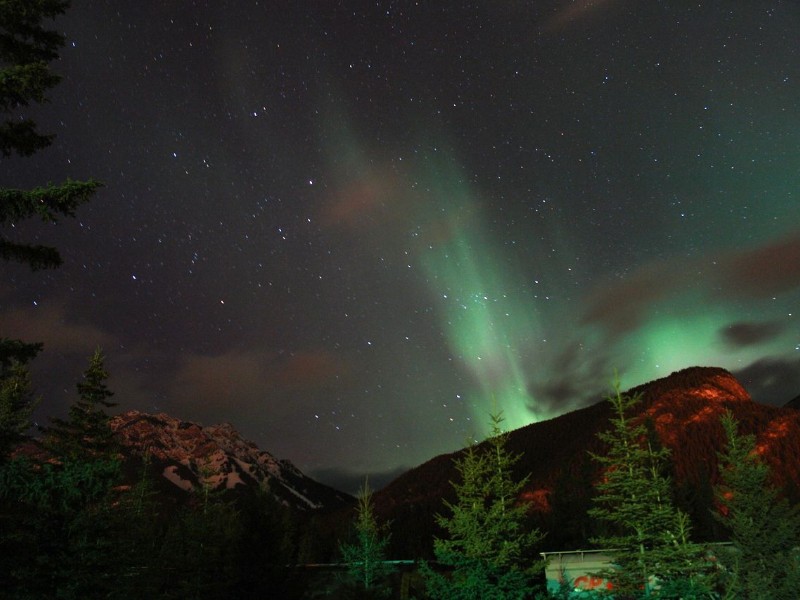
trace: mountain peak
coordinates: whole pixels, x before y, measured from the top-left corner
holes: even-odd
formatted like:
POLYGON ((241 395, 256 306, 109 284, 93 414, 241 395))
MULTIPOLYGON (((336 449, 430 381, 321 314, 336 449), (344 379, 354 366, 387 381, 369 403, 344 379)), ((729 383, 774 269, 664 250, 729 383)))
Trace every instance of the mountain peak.
POLYGON ((709 402, 752 402, 750 395, 733 375, 725 369, 716 367, 689 367, 672 373, 667 376, 641 385, 629 390, 629 394, 641 393, 646 404, 652 401, 678 400, 682 397, 687 395, 693 398, 705 400, 709 402))
POLYGON ((352 500, 349 496, 306 477, 290 461, 277 459, 268 452, 261 450, 252 442, 243 439, 231 424, 225 423, 205 427, 197 423, 180 420, 164 413, 152 414, 131 410, 111 418, 110 424, 123 448, 123 453, 141 458, 147 455, 156 469, 160 471, 164 478, 176 487, 187 492, 204 485, 220 490, 264 489, 290 507, 303 510, 338 508, 352 500))
MULTIPOLYGON (((712 496, 711 488, 718 480, 717 454, 726 444, 720 417, 729 408, 739 422, 741 433, 756 435, 759 454, 771 466, 775 484, 800 490, 800 411, 756 403, 731 373, 724 369, 712 367, 691 367, 628 390, 626 394, 641 394, 642 400, 629 417, 643 419, 652 426, 661 443, 670 449, 671 475, 680 493, 692 491, 686 507, 703 535, 713 536, 714 521, 709 517, 711 507, 702 499, 712 496)), ((521 457, 514 470, 519 480, 527 476, 528 482, 520 498, 530 505, 532 514, 549 528, 548 538, 554 549, 575 548, 584 543, 593 523, 583 516, 591 502, 593 483, 601 474, 591 455, 606 451, 597 433, 608 429, 612 412, 608 402, 602 401, 548 420, 534 423, 508 433, 508 449, 521 457)), ((393 538, 398 547, 427 548, 426 542, 415 537, 414 531, 434 527, 435 515, 442 510, 442 499, 454 501, 451 481, 459 479, 452 462, 460 453, 438 456, 400 476, 375 495, 376 509, 383 518, 394 521, 393 538)))

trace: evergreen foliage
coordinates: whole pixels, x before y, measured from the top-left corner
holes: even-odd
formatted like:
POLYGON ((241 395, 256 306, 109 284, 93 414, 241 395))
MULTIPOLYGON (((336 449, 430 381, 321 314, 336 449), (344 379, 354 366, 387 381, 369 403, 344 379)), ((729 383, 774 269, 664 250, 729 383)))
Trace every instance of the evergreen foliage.
POLYGON ((52 419, 52 425, 45 430, 44 447, 58 456, 74 457, 110 457, 114 450, 113 433, 109 426, 110 416, 104 411, 117 405, 109 399, 114 395, 108 388, 106 382, 109 375, 104 366, 105 358, 99 347, 92 356, 81 381, 76 384, 78 397, 69 408, 68 419, 52 419))
POLYGON ((114 508, 108 515, 111 522, 111 526, 116 535, 114 554, 119 576, 109 591, 109 598, 123 600, 131 598, 156 598, 164 582, 170 576, 168 564, 158 552, 168 520, 164 513, 164 508, 155 491, 150 454, 146 451, 135 483, 127 490, 120 493, 115 500, 114 508))
POLYGON ((0 538, 0 554, 4 572, 9 574, 4 583, 11 597, 26 598, 85 598, 104 597, 113 582, 119 564, 115 559, 116 537, 109 518, 113 496, 113 485, 119 480, 119 464, 112 460, 67 460, 58 463, 46 462, 37 464, 25 458, 14 458, 0 470, 0 517, 4 521, 0 538))
MULTIPOLYGON (((64 13, 70 4, 67 0, 4 0, 0 5, 0 103, 0 111, 6 116, 0 124, 0 153, 7 158, 15 153, 21 156, 29 156, 50 145, 55 136, 38 133, 35 121, 13 114, 33 103, 47 102, 47 92, 59 82, 60 78, 51 71, 48 63, 58 58, 58 50, 63 46, 64 38, 60 33, 46 28, 43 22, 64 13)), ((101 184, 91 179, 87 181, 68 180, 60 185, 49 184, 29 190, 0 188, 0 225, 12 225, 21 220, 37 216, 48 222, 55 222, 60 216, 73 217, 77 207, 88 201, 101 184)), ((34 244, 18 243, 0 236, 0 258, 26 264, 33 270, 57 267, 63 262, 56 248, 34 244)))
POLYGON ((453 570, 447 574, 425 567, 428 592, 432 598, 452 600, 508 600, 526 598, 532 591, 531 575, 542 568, 541 561, 533 559, 532 547, 544 537, 539 531, 526 529, 527 506, 518 502, 518 497, 528 480, 514 481, 512 468, 520 457, 506 450, 507 434, 502 431, 502 413, 491 414, 491 437, 481 446, 470 445, 456 462, 456 468, 461 477, 459 482, 452 483, 457 497, 456 503, 444 502, 451 516, 437 515, 437 521, 448 537, 434 539, 434 554, 440 567, 453 570))
POLYGON ((199 506, 187 506, 182 508, 177 517, 171 521, 160 549, 160 560, 169 564, 172 574, 168 587, 161 597, 166 598, 203 600, 208 599, 227 599, 235 588, 239 576, 237 542, 242 533, 237 511, 233 504, 216 495, 211 495, 199 506))
POLYGON ((0 378, 0 465, 4 462, 8 454, 18 442, 22 440, 25 433, 31 426, 31 416, 36 403, 33 397, 30 375, 27 366, 20 364, 15 364, 6 371, 0 378))
MULTIPOLYGON (((71 405, 67 419, 54 419, 44 436, 43 452, 35 457, 7 457, 29 428, 35 403, 27 364, 42 350, 42 344, 0 338, 0 571, 3 575, 0 596, 14 598, 50 598, 217 597, 263 597, 263 590, 275 591, 274 597, 287 597, 284 582, 270 590, 273 574, 286 572, 287 548, 296 544, 294 524, 277 502, 254 503, 247 511, 247 520, 229 503, 204 490, 202 507, 170 508, 168 516, 152 494, 152 483, 146 467, 138 484, 128 490, 120 489, 121 469, 105 409, 112 407, 102 353, 96 352, 78 387, 78 399, 71 405), (270 566, 251 562, 269 556, 270 566), (244 522, 255 526, 243 532, 244 522), (240 585, 246 577, 249 587, 240 585)), ((64 36, 46 24, 69 9, 70 0, 0 0, 0 155, 28 157, 49 146, 55 137, 41 132, 27 113, 34 104, 47 103, 49 92, 61 79, 49 68, 65 42, 64 36)), ((101 184, 93 179, 82 181, 68 180, 59 184, 48 183, 29 189, 0 188, 0 228, 5 231, 24 219, 39 218, 48 223, 75 216, 77 209, 90 200, 101 184)), ((57 248, 13 239, 0 232, 0 259, 21 263, 35 270, 58 267, 63 261, 57 248)))
POLYGON ((347 572, 343 579, 344 587, 353 588, 353 596, 375 598, 390 596, 391 591, 386 584, 386 578, 395 570, 386 564, 386 550, 389 540, 386 524, 379 524, 374 514, 372 502, 372 493, 366 480, 358 495, 358 502, 354 527, 355 538, 353 542, 339 545, 342 559, 347 565, 347 572))
POLYGON ((0 378, 4 378, 8 373, 10 369, 16 365, 24 365, 37 356, 43 347, 43 343, 25 343, 18 340, 4 338, 0 338, 0 378))
POLYGON ((23 439, 24 435, 32 425, 31 417, 37 402, 33 395, 31 381, 27 363, 34 358, 42 348, 41 344, 27 344, 17 340, 0 338, 0 465, 4 462, 8 454, 15 445, 23 439))
POLYGON ((716 516, 730 531, 732 551, 723 557, 730 576, 726 582, 727 598, 760 600, 772 599, 779 600, 796 598, 800 583, 800 557, 797 552, 800 541, 800 520, 797 507, 790 506, 788 502, 770 482, 770 469, 758 455, 755 436, 740 434, 738 423, 730 411, 726 411, 721 420, 728 441, 725 451, 719 454, 721 482, 714 491, 722 512, 716 516))
MULTIPOLYGON (((0 71, 0 107, 5 112, 20 107, 28 106, 31 102, 41 103, 46 101, 46 91, 58 83, 59 77, 51 73, 47 63, 58 57, 58 49, 64 44, 64 37, 56 31, 45 29, 42 23, 45 19, 52 19, 61 14, 68 8, 70 2, 63 0, 5 0, 0 5, 0 64, 6 65, 0 71)), ((34 121, 27 119, 16 119, 6 118, 0 126, 0 152, 7 157, 14 151, 22 156, 28 156, 52 143, 52 136, 38 134, 34 121)))
MULTIPOLYGON (((111 449, 108 417, 103 410, 111 393, 106 389, 102 355, 98 350, 94 356, 82 382, 77 385, 81 396, 70 410, 70 419, 49 433, 45 456, 35 462, 23 456, 9 461, 0 471, 0 497, 5 525, 0 543, 9 554, 11 578, 10 585, 20 597, 81 598, 105 596, 109 590, 120 563, 114 560, 117 535, 112 525, 114 486, 121 480, 120 462, 111 449)), ((12 379, 5 378, 4 385, 12 379)))
MULTIPOLYGON (((240 535, 237 541, 239 574, 233 589, 237 598, 259 600, 266 597, 283 598, 299 598, 308 584, 308 576, 300 575, 297 570, 288 566, 312 561, 301 555, 301 538, 305 532, 301 532, 296 518, 288 507, 284 505, 265 489, 261 489, 257 493, 241 498, 237 505, 240 524, 240 535)), ((320 546, 319 534, 311 540, 320 546)))
POLYGON ((688 516, 674 508, 671 497, 671 480, 664 472, 668 463, 669 449, 657 446, 655 436, 649 434, 646 425, 629 417, 630 410, 642 401, 639 395, 630 396, 621 394, 619 380, 614 383, 614 393, 607 398, 612 408, 611 428, 597 435, 607 446, 606 455, 592 454, 593 459, 603 467, 602 479, 596 484, 597 495, 588 514, 609 524, 611 532, 591 540, 598 546, 613 551, 616 566, 598 574, 613 584, 613 594, 616 599, 656 595, 652 585, 655 580, 662 585, 677 579, 689 581, 691 586, 706 591, 711 587, 706 574, 708 567, 704 549, 689 540, 690 528, 688 516))
POLYGON ((122 466, 113 441, 105 409, 113 405, 102 354, 98 349, 78 385, 78 397, 70 408, 69 417, 45 431, 45 441, 33 457, 22 454, 0 464, 0 573, 4 573, 0 597, 35 599, 136 598, 225 598, 300 597, 304 584, 287 565, 297 560, 295 550, 302 535, 286 508, 265 493, 253 495, 239 508, 219 490, 214 489, 208 464, 201 471, 202 483, 184 506, 177 507, 154 494, 149 457, 146 453, 138 481, 132 486, 122 485, 122 466))

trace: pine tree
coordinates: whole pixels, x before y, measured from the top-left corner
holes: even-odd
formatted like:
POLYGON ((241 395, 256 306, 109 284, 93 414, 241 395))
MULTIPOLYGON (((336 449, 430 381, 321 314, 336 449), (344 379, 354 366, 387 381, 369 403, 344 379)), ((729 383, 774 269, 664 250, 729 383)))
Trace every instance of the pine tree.
POLYGON ((116 525, 113 488, 120 480, 120 464, 111 443, 111 432, 104 409, 113 404, 107 399, 112 395, 105 385, 106 373, 101 352, 97 351, 78 386, 79 398, 71 408, 69 421, 60 421, 46 432, 43 444, 49 458, 36 464, 25 457, 16 458, 0 469, 0 516, 9 520, 0 537, 0 549, 15 548, 16 552, 7 554, 9 578, 7 584, 13 597, 43 597, 74 598, 107 597, 113 588, 120 565, 114 551, 119 532, 116 525))
POLYGON ((728 441, 725 451, 719 454, 721 482, 714 491, 722 512, 716 516, 730 531, 733 550, 726 557, 731 576, 727 584, 728 598, 760 600, 796 598, 800 575, 800 557, 797 552, 800 541, 800 520, 797 507, 792 507, 771 483, 769 466, 761 460, 756 449, 755 435, 741 435, 738 430, 738 423, 730 411, 725 411, 721 420, 728 441))
POLYGON ((107 598, 125 600, 131 598, 154 598, 159 596, 160 589, 169 578, 168 567, 158 554, 163 543, 167 519, 163 514, 163 505, 158 500, 149 450, 146 450, 141 463, 138 480, 128 489, 122 492, 116 500, 111 516, 113 529, 116 533, 113 551, 113 560, 119 574, 107 598))
POLYGON ((4 338, 0 338, 0 378, 5 377, 11 368, 17 365, 25 365, 30 361, 36 357, 43 347, 43 343, 25 343, 18 340, 4 338))
MULTIPOLYGON (((63 35, 45 27, 44 22, 64 13, 70 4, 68 0, 3 0, 0 4, 0 115, 0 154, 6 158, 12 155, 29 156, 50 145, 54 136, 40 134, 34 121, 17 113, 34 103, 47 102, 47 92, 61 79, 50 70, 48 63, 58 58, 58 50, 65 44, 63 35)), ((27 380, 26 364, 43 348, 40 343, 24 343, 18 340, 0 339, 0 384, 3 396, 0 400, 0 454, 5 455, 9 448, 30 425, 31 399, 24 390, 27 380)), ((60 217, 73 217, 77 207, 88 201, 101 184, 93 179, 84 182, 68 180, 60 185, 48 185, 28 190, 0 188, 0 226, 13 226, 19 221, 36 216, 53 223, 60 217)), ((63 261, 56 248, 13 241, 0 234, 0 259, 27 264, 33 270, 56 267, 63 261)))
POLYGON ((386 549, 390 539, 385 524, 379 524, 374 514, 372 502, 372 493, 366 480, 358 495, 358 502, 355 525, 355 542, 340 545, 341 558, 347 565, 347 573, 344 579, 345 585, 349 585, 357 590, 356 595, 365 597, 376 598, 388 596, 392 591, 386 584, 386 579, 393 570, 386 563, 386 549))
POLYGON ((444 502, 451 516, 437 515, 437 521, 448 537, 434 539, 434 553, 439 566, 453 570, 448 576, 428 568, 424 570, 429 593, 434 599, 483 600, 509 600, 525 598, 532 590, 531 575, 541 568, 541 562, 532 558, 532 548, 544 537, 538 530, 526 531, 527 506, 518 502, 519 495, 527 482, 527 477, 518 482, 514 480, 512 468, 521 457, 506 450, 508 435, 501 430, 502 413, 491 414, 491 437, 481 446, 469 445, 455 464, 461 481, 452 483, 457 496, 456 503, 444 502))
POLYGON ((30 374, 27 363, 36 356, 42 348, 42 344, 26 344, 18 340, 0 338, 0 466, 4 463, 8 454, 23 438, 32 425, 31 417, 38 402, 33 395, 30 374))
MULTIPOLYGON (((45 29, 42 24, 43 19, 52 19, 64 12, 70 3, 63 0, 6 0, 0 4, 0 40, 0 58, 5 66, 0 72, 0 105, 5 113, 33 102, 41 103, 46 101, 46 91, 57 84, 61 78, 49 71, 48 62, 58 58, 57 50, 64 44, 64 37, 55 31, 45 29)), ((36 124, 30 119, 7 119, 0 127, 0 152, 7 157, 14 151, 23 156, 30 155, 52 143, 52 136, 39 134, 36 130, 36 124)))
MULTIPOLYGON (((51 72, 48 63, 58 58, 58 50, 64 45, 64 37, 57 32, 46 28, 43 22, 64 13, 71 3, 64 0, 4 0, 0 5, 0 65, 4 65, 0 70, 0 111, 7 116, 0 125, 0 152, 5 158, 15 153, 21 156, 29 156, 50 145, 54 136, 40 134, 33 120, 12 114, 32 103, 47 102, 47 91, 59 82, 60 77, 51 72)), ((36 216, 48 222, 55 222, 59 216, 73 217, 77 207, 88 201, 101 184, 91 179, 87 181, 68 180, 60 185, 51 184, 29 190, 0 188, 0 225, 12 225, 21 220, 36 216)), ((51 247, 13 242, 0 236, 0 258, 27 264, 34 270, 59 266, 62 260, 58 251, 51 247)))
POLYGON ((106 383, 109 375, 104 366, 105 358, 99 347, 92 356, 81 381, 76 384, 78 397, 70 406, 67 419, 53 419, 52 425, 45 430, 44 446, 58 456, 73 458, 83 457, 96 458, 102 457, 111 458, 114 450, 113 433, 110 428, 110 417, 105 410, 117 405, 109 399, 113 396, 106 383))
POLYGON ((651 584, 655 580, 665 583, 675 579, 688 579, 690 586, 705 590, 707 586, 705 551, 689 541, 690 527, 687 516, 674 508, 671 498, 671 481, 664 473, 669 454, 669 449, 656 446, 655 436, 649 435, 646 425, 629 418, 628 413, 642 400, 640 395, 622 395, 618 379, 614 385, 614 393, 607 397, 612 409, 611 428, 597 435, 609 448, 604 455, 591 454, 603 468, 602 478, 596 485, 595 506, 588 511, 590 515, 609 524, 614 532, 592 540, 596 545, 613 551, 615 566, 598 574, 612 583, 615 598, 632 598, 651 595, 651 584))
POLYGON ((169 581, 169 590, 160 597, 199 600, 231 598, 240 574, 238 568, 238 548, 242 533, 238 512, 233 503, 224 499, 220 490, 215 490, 210 482, 210 468, 202 467, 200 483, 192 492, 198 495, 181 509, 177 517, 172 519, 166 532, 160 558, 161 562, 168 562, 173 571, 169 581))
MULTIPOLYGON (((235 560, 240 573, 236 588, 237 599, 246 600, 262 600, 266 597, 279 598, 300 598, 308 585, 308 575, 286 566, 311 561, 298 560, 298 540, 297 521, 301 519, 305 527, 313 527, 312 519, 295 514, 291 509, 270 493, 267 485, 252 493, 239 498, 237 504, 241 532, 239 549, 235 560)), ((319 548, 319 529, 317 528, 316 548, 319 548)))
POLYGON ((9 598, 90 598, 105 597, 113 582, 116 571, 113 549, 117 538, 111 527, 112 483, 118 476, 117 464, 107 461, 69 461, 57 464, 49 462, 35 464, 23 457, 12 459, 0 472, 0 520, 0 572, 4 572, 3 591, 9 598))

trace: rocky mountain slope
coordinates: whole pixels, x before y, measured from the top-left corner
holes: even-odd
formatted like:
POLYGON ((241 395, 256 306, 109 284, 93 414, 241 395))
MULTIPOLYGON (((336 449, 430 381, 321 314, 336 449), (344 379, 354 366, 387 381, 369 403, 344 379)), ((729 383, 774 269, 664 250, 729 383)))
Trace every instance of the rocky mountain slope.
MULTIPOLYGON (((755 404, 745 389, 730 373, 722 369, 697 367, 683 370, 633 389, 628 393, 640 393, 639 417, 648 422, 662 444, 670 448, 677 503, 691 514, 697 538, 713 539, 721 534, 713 516, 713 486, 718 479, 716 452, 723 448, 724 434, 718 418, 726 408, 731 409, 740 422, 742 433, 757 433, 759 452, 772 467, 776 482, 795 498, 800 487, 800 410, 755 404)), ((517 477, 529 475, 530 480, 520 500, 530 503, 533 522, 548 532, 547 550, 585 548, 597 524, 586 519, 586 509, 590 506, 594 482, 600 473, 588 453, 604 451, 596 435, 607 427, 610 414, 607 402, 601 402, 550 420, 527 426, 509 433, 508 449, 523 456, 517 465, 517 477)), ((393 523, 393 552, 397 555, 419 556, 429 554, 435 514, 446 510, 441 500, 453 498, 450 481, 458 477, 452 463, 459 453, 436 457, 402 475, 374 496, 378 514, 393 523)))
POLYGON ((264 489, 288 506, 302 511, 335 510, 351 503, 351 497, 311 479, 298 470, 290 461, 277 459, 251 442, 244 440, 229 423, 204 427, 196 423, 182 421, 165 414, 149 414, 136 411, 128 411, 112 418, 111 424, 125 455, 139 459, 149 455, 151 469, 163 475, 164 481, 171 484, 163 487, 174 492, 182 490, 186 492, 202 485, 208 485, 217 490, 226 489, 234 492, 257 488, 264 489))

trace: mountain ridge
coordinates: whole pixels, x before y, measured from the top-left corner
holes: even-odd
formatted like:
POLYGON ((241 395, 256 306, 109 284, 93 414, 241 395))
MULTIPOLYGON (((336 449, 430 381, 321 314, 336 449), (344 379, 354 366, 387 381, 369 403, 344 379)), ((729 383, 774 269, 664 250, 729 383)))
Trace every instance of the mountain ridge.
MULTIPOLYGON (((713 485, 718 481, 717 454, 724 446, 724 434, 719 418, 729 408, 739 421, 742 434, 757 434, 758 451, 772 468, 775 483, 795 497, 800 489, 800 411, 790 408, 769 406, 756 403, 737 379, 727 370, 716 367, 691 367, 633 388, 624 393, 642 395, 634 417, 644 421, 655 434, 659 442, 670 449, 676 502, 691 515, 699 536, 710 539, 720 536, 720 531, 710 514, 713 507, 713 485)), ((600 401, 589 406, 508 432, 507 449, 522 456, 515 468, 515 477, 531 477, 519 500, 530 504, 531 519, 548 532, 549 549, 567 549, 586 544, 594 525, 585 518, 585 511, 590 506, 594 482, 599 475, 599 469, 588 454, 605 451, 596 433, 608 428, 609 402, 600 401)), ((430 541, 415 535, 417 531, 436 531, 434 515, 445 510, 443 500, 454 500, 451 481, 458 477, 452 463, 464 450, 438 456, 404 473, 375 494, 376 511, 380 517, 392 522, 394 552, 399 555, 430 555, 430 541)))
POLYGON ((247 489, 264 489, 284 504, 294 509, 302 511, 334 510, 350 505, 354 498, 308 477, 289 461, 276 458, 267 451, 259 449, 255 443, 245 440, 230 423, 205 426, 189 421, 184 421, 164 413, 153 414, 130 410, 110 418, 110 426, 125 455, 150 462, 151 468, 175 488, 187 492, 205 485, 215 490, 243 491, 247 489))
MULTIPOLYGON (((800 412, 795 408, 756 404, 739 381, 727 370, 714 367, 692 367, 632 388, 625 393, 642 395, 634 418, 644 420, 659 442, 671 450, 673 478, 680 507, 690 513, 701 537, 712 538, 719 534, 719 527, 712 522, 713 486, 718 479, 716 453, 722 448, 724 437, 719 418, 725 409, 733 410, 743 433, 757 434, 759 451, 773 468, 775 482, 800 498, 800 412)), ((264 489, 295 511, 330 514, 330 524, 342 524, 353 508, 353 497, 306 477, 289 460, 280 460, 241 437, 230 423, 204 426, 167 415, 128 411, 111 418, 111 424, 126 456, 142 460, 147 455, 162 484, 178 494, 207 485, 214 489, 240 493, 248 489, 264 489)), ((549 550, 586 545, 592 524, 585 521, 585 511, 589 507, 598 469, 588 455, 604 451, 596 433, 608 427, 610 412, 607 401, 600 402, 508 432, 508 450, 521 456, 515 475, 531 477, 519 500, 529 504, 532 522, 548 532, 549 550)), ((430 544, 436 528, 434 515, 444 510, 443 500, 453 500, 452 481, 456 476, 452 461, 464 450, 439 455, 401 474, 373 495, 377 517, 392 522, 392 556, 430 556, 430 544)))

